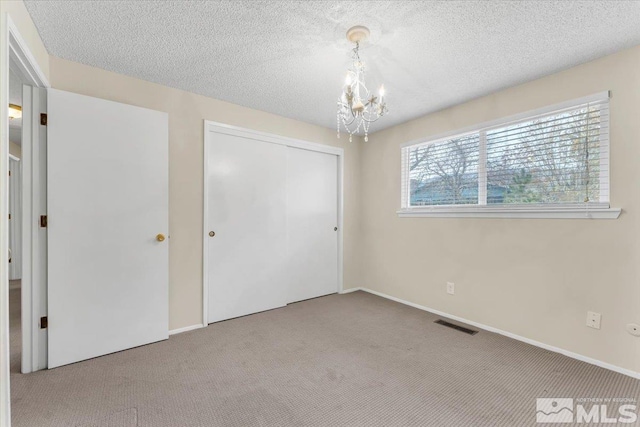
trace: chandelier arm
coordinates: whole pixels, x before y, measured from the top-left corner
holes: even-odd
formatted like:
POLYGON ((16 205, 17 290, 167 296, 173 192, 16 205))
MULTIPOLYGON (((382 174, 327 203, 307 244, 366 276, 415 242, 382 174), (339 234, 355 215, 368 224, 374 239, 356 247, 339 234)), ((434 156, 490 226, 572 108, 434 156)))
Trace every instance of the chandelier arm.
POLYGON ((355 117, 353 117, 347 122, 345 118, 343 117, 342 116, 343 125, 344 123, 345 127, 350 125, 355 122, 355 117))
MULTIPOLYGON (((350 115, 342 113, 339 113, 340 118, 344 121, 342 122, 349 125, 351 124, 355 121, 357 117, 351 112, 350 118, 347 124, 347 118, 349 118, 349 116, 350 115)), ((351 111, 350 108, 349 111, 351 111)))
POLYGON ((340 115, 342 122, 345 127, 346 128, 355 122, 355 117, 352 117, 350 121, 349 119, 347 122, 347 117, 343 116, 345 115, 340 115))

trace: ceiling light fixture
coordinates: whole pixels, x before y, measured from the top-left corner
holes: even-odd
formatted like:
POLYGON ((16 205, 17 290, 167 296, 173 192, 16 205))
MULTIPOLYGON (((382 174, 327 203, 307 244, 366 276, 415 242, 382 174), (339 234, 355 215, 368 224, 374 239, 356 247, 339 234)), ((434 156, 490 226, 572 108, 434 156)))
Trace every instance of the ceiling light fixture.
POLYGON ((14 104, 9 104, 9 119, 20 119, 22 116, 22 110, 21 106, 14 104))
POLYGON ((348 69, 342 93, 337 104, 337 137, 340 138, 340 130, 341 124, 349 135, 349 139, 351 143, 353 134, 364 130, 364 141, 368 141, 369 125, 387 113, 387 109, 384 97, 385 95, 384 86, 380 86, 378 98, 368 90, 365 83, 365 64, 360 58, 359 54, 360 42, 366 39, 370 34, 369 29, 363 26, 356 26, 349 29, 346 35, 348 40, 356 45, 352 52, 352 66, 348 69))

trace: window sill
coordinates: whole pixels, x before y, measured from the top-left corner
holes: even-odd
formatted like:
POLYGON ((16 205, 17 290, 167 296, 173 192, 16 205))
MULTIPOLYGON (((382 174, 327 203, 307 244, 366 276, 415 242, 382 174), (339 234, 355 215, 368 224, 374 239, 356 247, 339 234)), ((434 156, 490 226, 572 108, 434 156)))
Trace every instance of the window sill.
POLYGON ((513 207, 507 208, 503 207, 453 206, 444 206, 440 207, 431 207, 403 209, 396 212, 399 218, 414 217, 455 218, 507 218, 530 219, 617 219, 621 213, 621 208, 597 208, 571 207, 513 207))

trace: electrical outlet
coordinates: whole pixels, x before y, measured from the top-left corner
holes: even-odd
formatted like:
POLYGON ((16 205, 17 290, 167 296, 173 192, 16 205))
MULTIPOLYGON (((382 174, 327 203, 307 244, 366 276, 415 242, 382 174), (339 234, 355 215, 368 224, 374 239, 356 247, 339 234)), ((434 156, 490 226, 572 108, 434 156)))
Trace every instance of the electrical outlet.
POLYGON ((586 325, 589 327, 596 329, 600 329, 601 319, 601 314, 599 313, 588 311, 587 314, 587 318, 586 325))
POLYGON ((453 282, 447 282, 446 286, 446 290, 448 294, 452 294, 453 295, 455 293, 454 284, 453 282))
POLYGON ((630 323, 626 325, 626 329, 628 333, 635 336, 640 337, 640 325, 632 323, 630 323))

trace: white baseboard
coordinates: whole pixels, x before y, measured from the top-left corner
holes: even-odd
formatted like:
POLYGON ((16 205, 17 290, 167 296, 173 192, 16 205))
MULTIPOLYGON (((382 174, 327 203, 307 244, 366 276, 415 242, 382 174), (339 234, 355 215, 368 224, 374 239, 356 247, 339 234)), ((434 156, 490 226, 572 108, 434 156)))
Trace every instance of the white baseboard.
POLYGON ((619 373, 638 379, 640 379, 640 373, 595 359, 567 350, 553 346, 524 337, 470 320, 414 303, 373 290, 361 287, 362 288, 352 288, 341 292, 341 294, 345 294, 361 290, 362 291, 404 304, 436 315, 444 317, 482 329, 491 332, 495 333, 553 352, 559 353, 568 357, 594 365, 619 373))
POLYGON ((173 335, 185 332, 202 328, 205 325, 201 324, 197 324, 189 326, 172 330, 171 329, 168 333, 169 335, 173 335))

